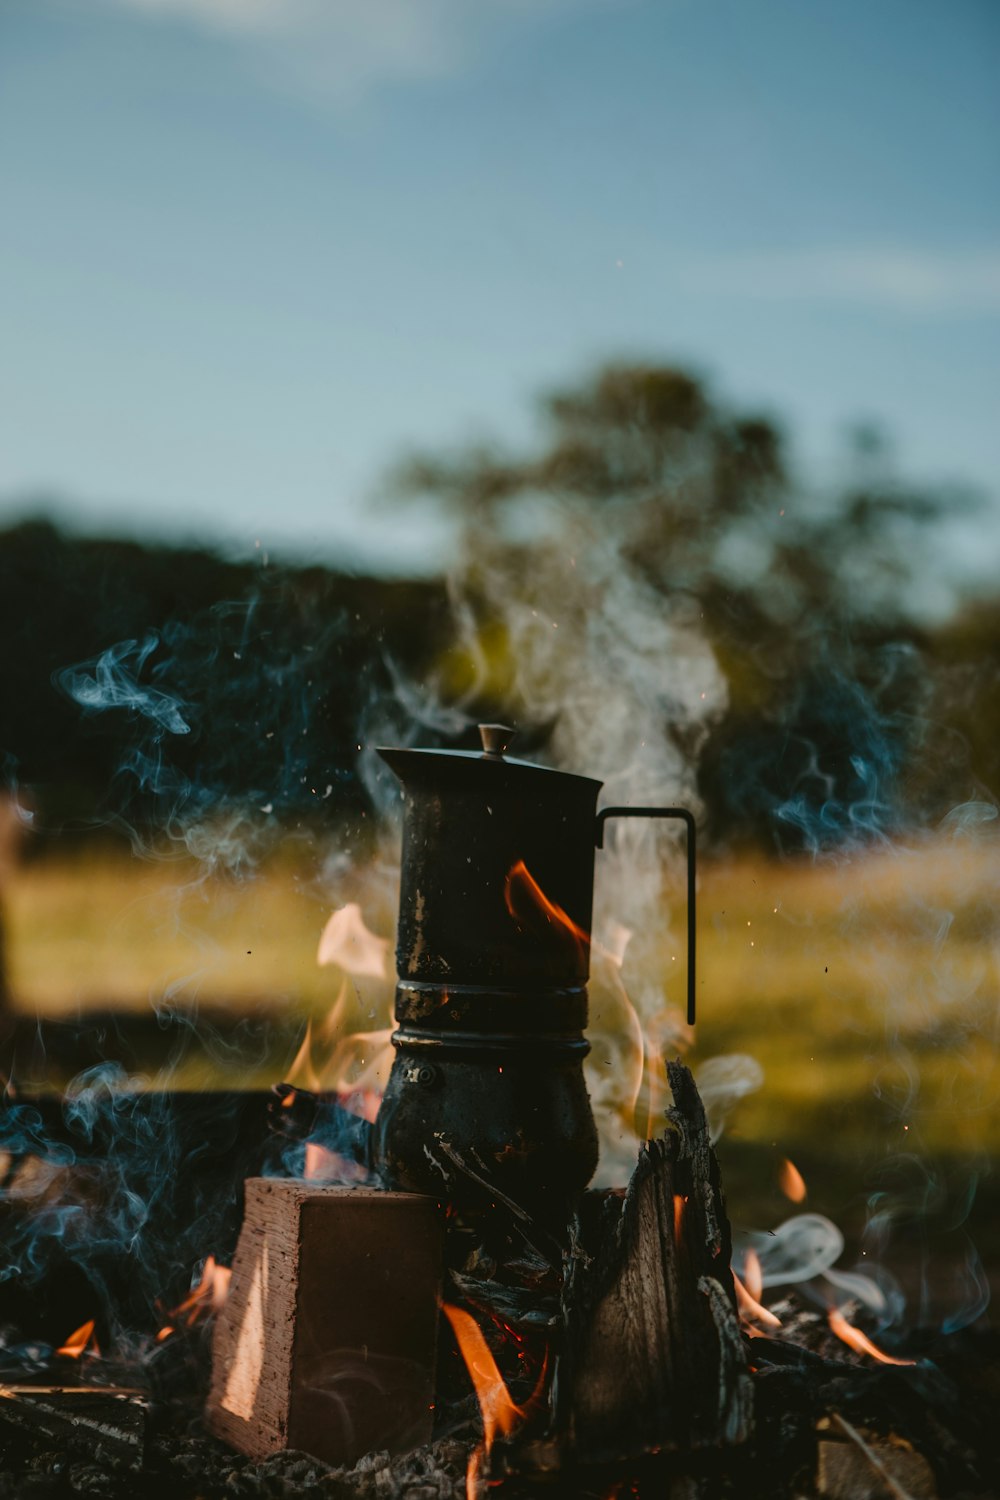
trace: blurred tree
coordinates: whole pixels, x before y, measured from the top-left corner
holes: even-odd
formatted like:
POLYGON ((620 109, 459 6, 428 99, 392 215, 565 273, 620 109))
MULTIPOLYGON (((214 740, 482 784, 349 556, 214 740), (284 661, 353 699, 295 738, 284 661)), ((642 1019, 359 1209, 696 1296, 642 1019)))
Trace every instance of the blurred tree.
MULTIPOLYGON (((558 598, 561 620, 577 604, 576 639, 582 647, 595 612, 607 608, 609 548, 635 589, 652 592, 664 617, 697 616, 727 681, 726 708, 715 713, 708 742, 688 733, 688 752, 701 750, 702 786, 717 831, 816 847, 852 834, 873 835, 903 813, 961 793, 954 780, 969 782, 951 746, 939 774, 911 774, 918 747, 936 764, 929 746, 931 676, 919 649, 930 629, 922 617, 922 586, 934 569, 932 548, 940 526, 969 496, 916 492, 894 479, 886 443, 874 427, 857 430, 851 479, 836 496, 813 495, 792 480, 781 430, 768 416, 727 411, 693 375, 665 366, 616 364, 542 401, 547 439, 539 451, 522 457, 484 446, 449 457, 417 456, 395 475, 398 493, 438 496, 464 523, 462 607, 475 628, 444 682, 468 707, 537 717, 539 696, 525 693, 522 664, 510 659, 514 610, 558 598), (570 552, 572 568, 556 569, 554 558, 570 552)), ((996 756, 980 734, 975 767, 981 776, 996 776, 996 756)), ((996 647, 996 618, 991 616, 992 639, 976 638, 975 651, 996 647)), ((672 732, 685 734, 684 713, 672 732)))
POLYGON ((369 696, 390 687, 393 669, 419 674, 443 641, 447 602, 439 584, 346 576, 321 567, 281 567, 226 561, 206 550, 67 536, 45 521, 28 521, 0 535, 0 784, 29 783, 45 828, 92 831, 96 824, 154 829, 178 820, 205 819, 250 799, 280 823, 339 817, 368 805, 356 774, 358 732, 369 696))
POLYGON ((379 732, 448 736, 475 716, 512 715, 523 725, 526 750, 549 738, 564 763, 605 776, 631 763, 634 784, 689 792, 695 763, 713 832, 800 847, 876 834, 904 815, 933 816, 1000 784, 1000 615, 995 601, 962 604, 943 624, 927 618, 926 597, 941 528, 970 497, 914 491, 895 480, 886 441, 872 428, 854 433, 850 474, 835 495, 811 493, 792 477, 781 430, 769 416, 726 410, 691 373, 653 365, 613 365, 543 402, 544 442, 526 455, 482 447, 447 457, 417 456, 396 476, 395 495, 428 494, 461 518, 461 565, 448 585, 349 577, 324 568, 277 568, 223 560, 206 550, 71 538, 39 520, 0 533, 0 780, 31 782, 48 824, 92 826, 99 808, 161 822, 177 809, 251 799, 287 822, 365 806, 355 761, 369 703, 395 701, 398 723, 379 732), (169 735, 142 703, 173 703, 186 729, 169 735), (432 675, 448 715, 405 684, 432 675))

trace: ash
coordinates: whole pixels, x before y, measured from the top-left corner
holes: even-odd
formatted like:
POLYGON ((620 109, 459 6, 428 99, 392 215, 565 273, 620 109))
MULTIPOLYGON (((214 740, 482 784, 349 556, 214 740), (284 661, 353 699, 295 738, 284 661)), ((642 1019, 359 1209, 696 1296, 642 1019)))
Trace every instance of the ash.
POLYGON ((442 1439, 411 1454, 391 1458, 385 1453, 369 1454, 353 1470, 334 1469, 304 1453, 288 1449, 257 1463, 244 1458, 205 1434, 199 1420, 190 1420, 184 1436, 162 1432, 151 1437, 142 1471, 135 1471, 98 1449, 86 1458, 66 1451, 56 1451, 19 1433, 12 1443, 1 1445, 0 1497, 4 1500, 64 1500, 77 1496, 100 1496, 107 1500, 129 1500, 140 1495, 146 1500, 391 1500, 405 1496, 415 1500, 458 1500, 465 1495, 465 1477, 471 1444, 454 1438, 442 1439))
MULTIPOLYGON (((513 1444, 495 1451, 491 1492, 512 1500, 626 1497, 645 1500, 804 1500, 808 1497, 899 1494, 878 1486, 844 1491, 822 1488, 819 1450, 843 1434, 837 1424, 848 1424, 877 1455, 903 1447, 921 1456, 927 1474, 923 1489, 901 1491, 924 1500, 994 1500, 1000 1491, 994 1436, 997 1392, 1000 1388, 1000 1334, 968 1329, 952 1335, 912 1333, 898 1352, 916 1361, 911 1366, 884 1366, 848 1348, 832 1334, 824 1316, 793 1293, 773 1308, 782 1318, 781 1338, 749 1338, 746 1351, 754 1372, 755 1432, 749 1444, 728 1454, 671 1455, 620 1464, 614 1472, 534 1470, 529 1452, 513 1444)), ((248 1460, 206 1434, 200 1415, 207 1378, 207 1330, 199 1328, 170 1351, 169 1368, 154 1369, 144 1456, 138 1467, 88 1439, 60 1447, 43 1434, 9 1426, 0 1403, 0 1500, 66 1500, 87 1494, 109 1500, 368 1500, 465 1500, 468 1458, 482 1437, 472 1397, 454 1403, 443 1418, 446 1431, 431 1444, 404 1455, 369 1454, 352 1469, 333 1468, 301 1452, 285 1451, 261 1461, 248 1460)))

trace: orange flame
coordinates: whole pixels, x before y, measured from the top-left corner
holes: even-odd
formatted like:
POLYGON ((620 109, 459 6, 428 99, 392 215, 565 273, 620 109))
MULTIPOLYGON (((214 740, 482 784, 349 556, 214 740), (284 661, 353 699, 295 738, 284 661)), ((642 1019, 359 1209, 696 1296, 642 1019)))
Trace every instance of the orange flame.
POLYGON ((326 1085, 338 1039, 347 1025, 348 986, 346 978, 341 984, 338 994, 325 1017, 315 1025, 313 1017, 309 1019, 302 1043, 290 1069, 286 1072, 286 1082, 316 1093, 321 1091, 326 1085))
POLYGON ((386 955, 390 945, 389 940, 372 933, 366 926, 358 903, 352 902, 333 912, 321 936, 317 956, 318 965, 335 965, 354 977, 386 978, 386 955))
POLYGON ((518 860, 507 875, 505 886, 505 901, 509 913, 515 921, 523 920, 526 907, 542 914, 547 922, 561 927, 577 942, 589 948, 592 936, 576 923, 564 910, 545 895, 538 883, 528 870, 523 860, 518 860))
POLYGON ((684 1022, 681 1012, 673 1007, 666 1007, 640 1025, 641 1047, 641 1087, 645 1092, 645 1120, 641 1135, 642 1139, 650 1139, 661 1131, 665 1109, 672 1101, 669 1090, 664 1059, 667 1055, 677 1055, 692 1044, 694 1033, 684 1022))
MULTIPOLYGON (((286 1081, 293 1086, 315 1092, 332 1092, 351 1096, 347 1107, 371 1120, 376 1114, 394 1054, 390 1040, 394 1026, 361 1032, 349 1032, 348 988, 346 980, 326 1017, 320 1022, 309 1019, 300 1049, 286 1074, 286 1081)), ((293 1095, 289 1095, 284 1103, 290 1102, 293 1095)))
POLYGON ((776 1328, 781 1327, 781 1320, 754 1297, 735 1272, 732 1272, 740 1317, 742 1324, 761 1323, 767 1327, 776 1328))
POLYGON ((589 1081, 598 1098, 592 1097, 598 1116, 612 1117, 634 1136, 636 1145, 657 1136, 662 1128, 664 1112, 671 1099, 663 1057, 685 1050, 694 1036, 684 1025, 679 1011, 667 1005, 649 1018, 641 1018, 622 976, 620 956, 593 939, 590 958, 596 961, 595 988, 598 999, 596 1012, 601 1021, 594 1052, 607 1060, 589 1081))
MULTIPOLYGON (((95 1320, 91 1319, 74 1331, 60 1348, 56 1351, 58 1355, 78 1359, 85 1352, 94 1332, 95 1320)), ((97 1353, 96 1346, 93 1352, 97 1353)))
MULTIPOLYGON (((290 1068, 286 1070, 288 1075, 288 1081, 299 1087, 315 1092, 319 1089, 320 1085, 317 1073, 312 1064, 313 1039, 312 1035, 313 1023, 311 1017, 307 1023, 303 1040, 290 1068)), ((288 1097, 283 1103, 285 1107, 290 1103, 292 1096, 288 1097)))
POLYGON ((669 1096, 662 1059, 666 1043, 672 1048, 689 1044, 693 1036, 674 1009, 667 1008, 644 1024, 629 995, 621 971, 631 932, 617 923, 612 930, 609 947, 597 940, 546 894, 522 858, 513 864, 506 877, 504 895, 507 912, 516 923, 539 928, 543 923, 566 934, 568 940, 602 963, 600 983, 610 990, 621 1013, 613 1040, 611 1030, 607 1030, 608 1045, 615 1051, 616 1061, 611 1087, 600 1084, 602 1113, 613 1114, 640 1141, 655 1137, 662 1125, 663 1111, 669 1096))
POLYGON ((213 1256, 208 1256, 198 1282, 183 1301, 170 1311, 169 1317, 178 1318, 187 1313, 185 1321, 189 1327, 194 1325, 200 1318, 218 1310, 225 1303, 231 1276, 231 1269, 218 1265, 213 1256))
MULTIPOLYGON (((346 980, 326 1018, 317 1024, 310 1018, 301 1046, 288 1072, 287 1081, 294 1086, 281 1102, 283 1107, 291 1106, 298 1087, 315 1093, 336 1094, 344 1110, 372 1122, 376 1119, 393 1056, 392 1028, 345 1034, 348 1023, 348 994, 346 980)), ((303 1176, 309 1180, 349 1182, 364 1180, 366 1173, 363 1167, 320 1144, 311 1141, 306 1143, 303 1176)))
POLYGON ((333 965, 343 972, 339 990, 325 1018, 310 1018, 298 1053, 285 1075, 291 1085, 314 1093, 337 1093, 345 1107, 371 1121, 377 1112, 394 1056, 390 1040, 394 1025, 363 1032, 352 1031, 360 1008, 367 1005, 369 1018, 374 1018, 386 1000, 379 983, 386 980, 386 955, 390 942, 367 929, 358 903, 352 901, 332 914, 321 936, 317 957, 319 965, 333 965), (376 993, 363 1000, 368 980, 376 986, 376 993))
POLYGON ((304 1164, 302 1173, 303 1179, 308 1181, 346 1184, 365 1181, 367 1175, 365 1167, 357 1162, 330 1149, 319 1142, 310 1141, 305 1144, 304 1164))
POLYGON ((805 1182, 799 1171, 791 1160, 784 1158, 779 1173, 779 1185, 781 1190, 790 1201, 797 1204, 803 1202, 808 1194, 805 1182))
POLYGON ((759 1303, 763 1292, 763 1273, 759 1257, 753 1248, 747 1250, 744 1261, 744 1285, 746 1290, 754 1300, 759 1303))
MULTIPOLYGON (((529 1409, 517 1406, 513 1401, 484 1336, 474 1318, 462 1308, 442 1303, 442 1309, 451 1325, 474 1387, 482 1417, 484 1440, 470 1458, 466 1482, 467 1500, 476 1500, 480 1477, 486 1460, 497 1436, 509 1436, 526 1418, 529 1409)), ((544 1383, 545 1368, 530 1404, 539 1396, 544 1383)))
MULTIPOLYGON (((647 1040, 642 1022, 623 981, 619 955, 606 952, 595 942, 591 948, 591 958, 595 960, 596 1017, 600 1018, 599 1032, 594 1038, 594 1057, 602 1059, 588 1083, 597 1118, 615 1122, 616 1127, 638 1143, 655 1133, 660 1103, 657 1093, 660 1080, 651 1075, 646 1091, 647 1040)), ((666 1090, 665 1069, 661 1069, 663 1075, 662 1092, 666 1090)))
POLYGON ((840 1339, 857 1352, 864 1353, 887 1365, 898 1366, 910 1366, 916 1364, 914 1360, 890 1356, 879 1349, 862 1331, 850 1324, 839 1309, 830 1309, 828 1315, 829 1324, 832 1330, 840 1339))
POLYGON ((319 1142, 306 1142, 302 1178, 313 1181, 333 1181, 338 1177, 343 1159, 319 1142))
POLYGON ((685 1197, 679 1194, 673 1194, 674 1220, 674 1236, 676 1244, 680 1242, 683 1228, 684 1208, 687 1201, 685 1197))

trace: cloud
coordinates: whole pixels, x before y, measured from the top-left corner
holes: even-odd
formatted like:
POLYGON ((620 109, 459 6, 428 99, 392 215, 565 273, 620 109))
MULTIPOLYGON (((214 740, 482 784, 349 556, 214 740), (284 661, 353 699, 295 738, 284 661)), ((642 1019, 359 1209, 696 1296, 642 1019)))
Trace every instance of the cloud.
POLYGON ((428 79, 451 75, 473 60, 496 33, 509 25, 531 25, 554 11, 582 5, 587 0, 103 0, 148 21, 192 26, 226 38, 242 49, 269 80, 332 103, 350 107, 379 85, 398 81, 428 79))
POLYGON ((793 300, 863 305, 916 314, 967 314, 994 315, 1000 312, 1000 248, 946 251, 930 251, 904 246, 865 246, 822 248, 744 255, 707 256, 679 267, 678 274, 689 290, 780 302, 793 300))

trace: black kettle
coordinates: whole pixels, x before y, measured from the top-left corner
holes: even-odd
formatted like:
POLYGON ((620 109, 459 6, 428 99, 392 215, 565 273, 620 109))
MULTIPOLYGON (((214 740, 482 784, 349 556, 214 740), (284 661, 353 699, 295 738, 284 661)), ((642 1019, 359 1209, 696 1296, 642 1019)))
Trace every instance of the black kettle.
POLYGON ((608 818, 641 816, 684 819, 688 835, 688 1020, 693 1023, 695 985, 694 820, 686 809, 614 807, 596 811, 601 782, 507 756, 512 731, 499 725, 482 725, 482 752, 384 748, 378 752, 402 783, 404 810, 393 1065, 373 1132, 370 1157, 385 1186, 448 1197, 449 1202, 468 1205, 501 1199, 537 1216, 561 1220, 596 1168, 599 1142, 581 1067, 590 1046, 585 1037, 595 857, 608 818))

